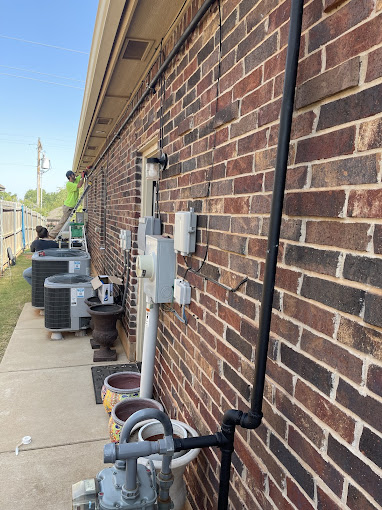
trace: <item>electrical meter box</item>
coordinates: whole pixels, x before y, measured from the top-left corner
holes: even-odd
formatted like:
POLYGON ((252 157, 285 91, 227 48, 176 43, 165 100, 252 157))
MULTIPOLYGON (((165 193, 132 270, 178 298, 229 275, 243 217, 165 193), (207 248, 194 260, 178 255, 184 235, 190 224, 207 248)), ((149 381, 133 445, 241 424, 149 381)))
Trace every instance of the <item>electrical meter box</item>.
POLYGON ((189 211, 182 211, 175 214, 174 246, 174 250, 184 256, 188 256, 190 254, 195 252, 196 236, 196 231, 197 217, 192 209, 189 211))
POLYGON ((146 235, 161 235, 161 224, 160 219, 153 216, 148 216, 146 217, 140 217, 138 227, 138 253, 141 254, 145 253, 146 241, 146 235))
POLYGON ((138 255, 136 263, 136 268, 137 276, 144 279, 144 293, 155 303, 170 303, 173 298, 173 287, 175 271, 175 260, 174 243, 173 239, 168 238, 158 235, 146 236, 146 246, 145 255, 138 255))

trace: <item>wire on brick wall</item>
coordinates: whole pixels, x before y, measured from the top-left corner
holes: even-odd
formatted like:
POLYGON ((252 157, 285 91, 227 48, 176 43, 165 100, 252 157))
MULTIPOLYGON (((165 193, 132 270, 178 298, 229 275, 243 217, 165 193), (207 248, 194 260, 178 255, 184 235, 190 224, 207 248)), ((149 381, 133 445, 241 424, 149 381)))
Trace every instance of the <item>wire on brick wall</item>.
MULTIPOLYGON (((221 7, 220 0, 218 1, 219 23, 219 47, 218 70, 216 87, 215 114, 217 113, 220 93, 221 62, 222 52, 222 28, 221 7)), ((194 269, 188 265, 185 255, 183 258, 187 268, 183 277, 185 280, 188 272, 199 274, 207 259, 209 246, 209 219, 210 217, 208 209, 206 212, 207 217, 206 234, 206 247, 203 259, 198 269, 194 269)), ((211 191, 211 181, 214 168, 214 160, 216 144, 217 131, 215 127, 214 134, 212 152, 212 159, 210 171, 206 179, 208 183, 206 198, 208 200, 211 191)), ((229 287, 201 273, 201 276, 205 279, 213 282, 231 292, 235 292, 249 279, 246 276, 235 288, 229 287)), ((207 208, 208 206, 208 201, 207 202, 207 208)))

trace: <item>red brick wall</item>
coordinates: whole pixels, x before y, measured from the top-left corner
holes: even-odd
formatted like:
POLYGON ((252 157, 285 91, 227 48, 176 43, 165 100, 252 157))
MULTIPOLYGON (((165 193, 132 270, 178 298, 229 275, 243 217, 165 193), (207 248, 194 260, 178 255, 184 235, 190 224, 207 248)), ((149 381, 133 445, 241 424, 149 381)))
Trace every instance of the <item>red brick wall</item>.
MULTIPOLYGON (((381 154, 382 132, 382 0, 313 0, 305 2, 295 111, 293 121, 265 392, 263 424, 255 431, 237 430, 230 493, 232 509, 376 509, 382 505, 381 476, 382 356, 382 222, 381 154)), ((224 412, 231 408, 248 409, 253 376, 258 323, 286 51, 290 1, 222 0, 222 38, 221 71, 218 100, 219 16, 216 1, 165 74, 164 123, 164 150, 169 156, 169 165, 160 178, 160 208, 164 234, 172 236, 175 212, 193 207, 198 215, 197 250, 186 262, 197 270, 208 246, 207 260, 198 275, 188 271, 186 277, 192 287, 192 304, 186 308, 187 327, 172 314, 161 310, 155 378, 156 393, 171 416, 187 422, 203 434, 216 432, 224 412), (233 288, 246 276, 249 280, 232 293, 203 276, 233 288)), ((123 262, 118 245, 119 228, 131 228, 135 233, 140 209, 141 147, 154 135, 159 135, 160 86, 154 94, 147 99, 95 171, 94 186, 89 198, 91 254, 98 270, 121 274, 123 262), (102 221, 106 203, 106 233, 102 221)), ((191 505, 196 510, 216 508, 219 468, 219 451, 204 450, 187 472, 191 505)), ((136 281, 134 270, 131 275, 130 316, 124 322, 131 341, 135 342, 136 281)), ((165 49, 167 55, 202 2, 195 0, 165 49)), ((178 276, 185 276, 186 267, 183 257, 178 257, 178 276)))

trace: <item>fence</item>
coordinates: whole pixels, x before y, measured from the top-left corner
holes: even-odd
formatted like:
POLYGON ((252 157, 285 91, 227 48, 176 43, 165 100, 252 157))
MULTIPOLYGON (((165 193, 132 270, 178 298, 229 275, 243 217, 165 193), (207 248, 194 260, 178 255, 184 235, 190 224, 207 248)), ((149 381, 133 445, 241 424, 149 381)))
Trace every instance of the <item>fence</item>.
POLYGON ((36 237, 36 233, 35 229, 37 225, 44 225, 47 219, 40 214, 19 203, 0 200, 0 274, 8 264, 8 249, 12 250, 12 255, 17 256, 23 250, 29 247, 31 243, 36 237))

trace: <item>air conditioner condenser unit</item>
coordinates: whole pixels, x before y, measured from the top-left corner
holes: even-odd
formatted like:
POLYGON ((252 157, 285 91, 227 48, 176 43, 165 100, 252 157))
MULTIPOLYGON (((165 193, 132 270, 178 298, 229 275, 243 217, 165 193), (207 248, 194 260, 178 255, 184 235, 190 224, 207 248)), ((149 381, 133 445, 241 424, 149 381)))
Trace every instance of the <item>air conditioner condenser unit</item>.
POLYGON ((85 300, 95 295, 95 292, 91 284, 92 277, 84 275, 64 274, 60 274, 46 278, 44 286, 45 312, 45 327, 49 330, 54 332, 63 331, 76 331, 89 328, 90 318, 85 300))

